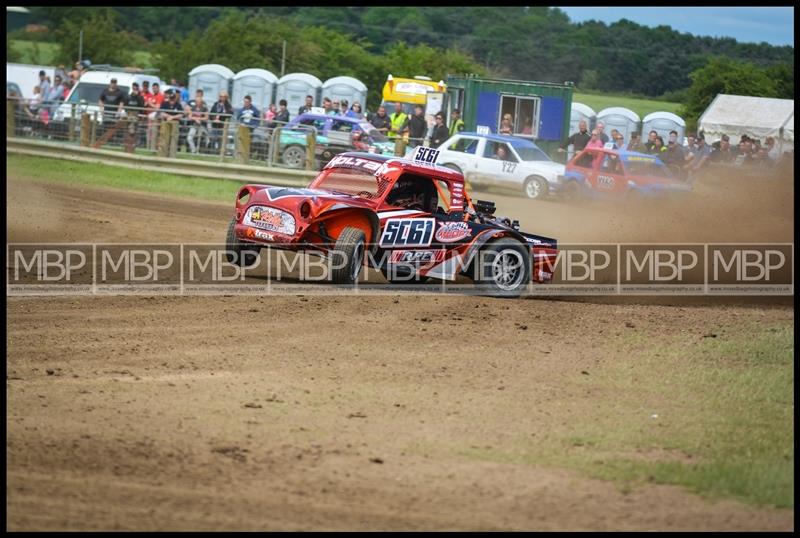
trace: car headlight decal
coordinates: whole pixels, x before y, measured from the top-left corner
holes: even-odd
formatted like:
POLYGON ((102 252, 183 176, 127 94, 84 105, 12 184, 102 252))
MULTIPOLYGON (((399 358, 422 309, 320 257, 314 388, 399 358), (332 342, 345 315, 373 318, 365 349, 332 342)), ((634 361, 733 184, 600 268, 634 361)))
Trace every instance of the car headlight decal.
POLYGON ((290 213, 270 207, 254 205, 249 207, 243 220, 243 224, 280 233, 287 235, 293 235, 295 232, 295 219, 290 213))

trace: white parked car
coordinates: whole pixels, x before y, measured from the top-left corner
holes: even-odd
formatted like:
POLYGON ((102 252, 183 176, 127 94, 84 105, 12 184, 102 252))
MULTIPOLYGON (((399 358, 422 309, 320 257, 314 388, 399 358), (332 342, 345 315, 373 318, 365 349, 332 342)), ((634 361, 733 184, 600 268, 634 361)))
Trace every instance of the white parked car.
POLYGON ((530 198, 539 199, 559 192, 564 179, 565 166, 552 161, 549 156, 531 141, 517 137, 469 132, 461 132, 451 137, 437 148, 440 152, 436 163, 461 172, 472 187, 489 186, 512 189, 530 198))
MULTIPOLYGON (((99 110, 99 98, 102 91, 108 87, 112 78, 116 78, 118 86, 126 96, 130 91, 133 81, 138 82, 140 89, 144 80, 149 81, 150 85, 154 83, 163 84, 157 76, 152 75, 114 71, 88 71, 82 75, 70 92, 64 103, 58 108, 54 121, 61 121, 68 120, 71 114, 72 104, 77 105, 75 116, 79 118, 81 113, 86 112, 90 114, 99 110)), ((102 122, 102 117, 98 115, 98 122, 102 122)), ((162 85, 161 91, 165 91, 162 85)))

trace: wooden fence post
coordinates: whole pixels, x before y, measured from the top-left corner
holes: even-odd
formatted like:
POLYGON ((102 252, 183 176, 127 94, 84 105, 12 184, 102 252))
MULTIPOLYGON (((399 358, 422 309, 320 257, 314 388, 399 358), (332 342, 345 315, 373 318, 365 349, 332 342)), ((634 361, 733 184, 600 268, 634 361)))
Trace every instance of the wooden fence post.
POLYGON ((306 164, 305 168, 310 171, 315 169, 315 162, 316 140, 316 133, 311 129, 306 136, 307 140, 306 153, 306 164))
POLYGON ((170 122, 162 121, 159 126, 157 148, 157 157, 167 157, 169 152, 169 148, 171 140, 170 131, 170 122))
POLYGON ((15 101, 11 99, 7 100, 7 137, 14 137, 14 119, 15 105, 15 101))
POLYGON ((88 113, 83 113, 81 116, 80 143, 81 146, 86 147, 91 146, 91 136, 92 126, 90 117, 88 113))

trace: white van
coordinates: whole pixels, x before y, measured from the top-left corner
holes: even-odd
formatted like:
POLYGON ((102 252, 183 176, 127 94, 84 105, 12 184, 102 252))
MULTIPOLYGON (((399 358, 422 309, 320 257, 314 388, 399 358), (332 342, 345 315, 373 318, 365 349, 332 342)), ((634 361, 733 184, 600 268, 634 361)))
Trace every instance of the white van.
POLYGON ((55 67, 51 66, 33 65, 29 64, 7 63, 7 81, 18 85, 22 97, 27 100, 34 98, 33 88, 40 84, 39 71, 45 71, 46 75, 50 77, 51 84, 54 82, 55 71, 55 67))
MULTIPOLYGON (((54 118, 55 122, 70 119, 72 104, 76 105, 76 118, 79 118, 82 113, 86 112, 90 114, 99 110, 99 98, 104 89, 108 88, 112 78, 116 78, 119 89, 125 94, 129 94, 133 82, 137 82, 141 90, 143 81, 148 81, 151 87, 156 82, 163 88, 164 84, 157 76, 144 74, 113 71, 88 71, 81 76, 77 83, 72 89, 64 103, 59 108, 54 118)), ((98 114, 98 122, 102 122, 102 116, 98 114)))

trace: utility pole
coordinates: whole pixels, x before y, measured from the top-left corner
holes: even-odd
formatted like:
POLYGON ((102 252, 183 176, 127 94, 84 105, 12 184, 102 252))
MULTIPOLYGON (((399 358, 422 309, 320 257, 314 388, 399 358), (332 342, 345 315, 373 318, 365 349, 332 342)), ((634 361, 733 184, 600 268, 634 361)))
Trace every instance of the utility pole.
POLYGON ((284 40, 283 43, 282 51, 281 72, 281 77, 285 76, 284 75, 285 69, 286 47, 286 40, 284 40))
POLYGON ((81 30, 79 36, 79 62, 83 61, 82 60, 83 37, 83 30, 81 30))

